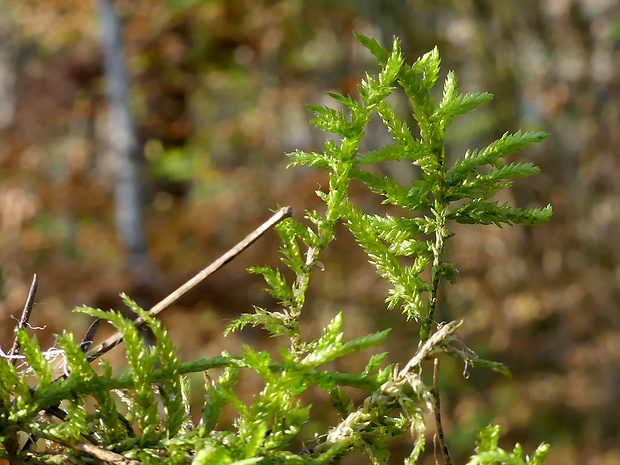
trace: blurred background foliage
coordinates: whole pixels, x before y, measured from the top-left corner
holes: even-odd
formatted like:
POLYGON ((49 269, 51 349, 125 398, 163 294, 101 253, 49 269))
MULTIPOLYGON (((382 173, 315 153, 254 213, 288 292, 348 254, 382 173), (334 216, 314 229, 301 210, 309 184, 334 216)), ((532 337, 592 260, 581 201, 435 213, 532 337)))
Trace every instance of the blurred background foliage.
MULTIPOLYGON (((131 78, 131 104, 144 154, 145 224, 153 270, 137 277, 125 271, 124 254, 114 227, 113 162, 106 136, 105 87, 95 8, 91 0, 0 0, 0 342, 6 351, 33 274, 38 272, 40 284, 32 323, 47 327, 38 333, 44 347, 65 327, 83 333, 89 321, 70 312, 75 305, 121 308, 118 292, 124 291, 148 308, 258 225, 278 205, 292 205, 299 218, 304 209, 321 208, 313 192, 327 181, 321 172, 300 168, 285 171, 287 150, 318 150, 325 136, 310 127, 306 103, 327 104, 326 91, 352 93, 373 60, 353 38, 353 30, 377 37, 386 46, 398 35, 408 62, 438 44, 445 72, 454 68, 464 91, 494 92, 494 102, 453 125, 448 143, 449 157, 486 144, 506 131, 542 129, 551 135, 544 143, 519 156, 541 165, 543 174, 517 183, 503 199, 523 208, 553 204, 554 215, 550 224, 537 228, 457 227, 448 253, 460 271, 458 285, 445 289, 442 318, 466 318, 459 337, 480 355, 506 363, 514 373, 512 381, 485 370, 444 362, 441 381, 445 428, 457 464, 470 452, 477 428, 492 421, 503 425, 507 449, 518 440, 530 450, 542 440, 552 443, 548 465, 620 464, 620 220, 620 10, 616 0, 348 0, 167 0, 117 0, 131 78)), ((266 348, 275 344, 257 329, 224 339, 220 335, 227 322, 253 305, 273 306, 260 278, 245 273, 246 266, 277 263, 277 236, 272 233, 177 304, 164 318, 185 360, 239 349, 239 340, 266 348)), ((304 332, 313 337, 336 312, 343 311, 350 338, 390 326, 396 327, 387 346, 393 362, 406 362, 415 350, 416 327, 397 312, 384 311, 385 286, 344 231, 322 258, 327 270, 317 273, 304 320, 304 332)), ((369 211, 378 207, 378 198, 353 185, 352 197, 369 211)), ((417 175, 414 169, 385 165, 385 172, 404 182, 417 175)), ((368 148, 385 144, 388 136, 378 125, 366 135, 368 148)), ((316 412, 311 428, 320 431, 334 418, 320 418, 316 412)), ((361 369, 364 361, 352 358, 343 370, 361 369)), ((425 464, 435 463, 431 433, 425 464)), ((255 379, 245 383, 249 394, 257 388, 255 379)), ((394 445, 394 463, 398 463, 399 445, 394 445)), ((313 403, 327 401, 317 391, 313 403)))

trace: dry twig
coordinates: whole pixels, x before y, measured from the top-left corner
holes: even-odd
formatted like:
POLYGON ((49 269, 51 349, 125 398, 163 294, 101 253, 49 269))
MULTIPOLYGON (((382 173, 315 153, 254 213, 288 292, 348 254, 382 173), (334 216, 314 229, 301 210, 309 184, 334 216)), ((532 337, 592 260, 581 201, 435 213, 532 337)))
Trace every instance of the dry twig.
POLYGON ((116 465, 140 465, 140 462, 134 460, 128 459, 122 455, 105 449, 101 447, 85 442, 74 444, 59 442, 62 445, 87 454, 104 462, 116 465))
POLYGON ((95 334, 99 327, 101 322, 101 318, 97 318, 91 325, 88 329, 84 337, 80 343, 80 347, 85 354, 90 347, 93 341, 95 334))
MULTIPOLYGON (((38 283, 38 279, 36 274, 34 274, 28 296, 26 300, 22 315, 18 324, 17 328, 21 329, 25 328, 28 324, 31 314, 34 303, 34 299, 38 283)), ((19 341, 16 334, 12 347, 7 354, 12 357, 18 355, 20 347, 19 341)), ((16 358, 13 358, 13 363, 16 363, 16 358)))
POLYGON ((434 400, 434 410, 436 427, 440 446, 444 460, 444 465, 452 465, 451 458, 447 445, 442 425, 441 414, 441 409, 439 389, 439 370, 440 362, 438 357, 434 358, 433 383, 433 387, 432 392, 434 400))
MULTIPOLYGON (((292 216, 292 211, 291 207, 283 207, 264 223, 218 259, 205 268, 153 307, 148 312, 150 316, 155 316, 160 313, 185 294, 209 276, 232 260, 251 245, 258 239, 268 230, 284 219, 292 216)), ((104 354, 123 341, 123 333, 117 332, 87 353, 88 360, 92 361, 104 354)), ((134 325, 139 328, 146 322, 141 316, 134 321, 134 325)))

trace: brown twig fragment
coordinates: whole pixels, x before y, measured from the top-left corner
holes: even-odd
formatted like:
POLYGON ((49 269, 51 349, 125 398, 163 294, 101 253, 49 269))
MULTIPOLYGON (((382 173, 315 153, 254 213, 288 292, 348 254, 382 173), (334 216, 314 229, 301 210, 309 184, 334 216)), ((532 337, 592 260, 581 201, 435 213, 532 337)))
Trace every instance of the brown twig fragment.
POLYGON ((105 449, 101 447, 85 442, 74 444, 68 443, 54 439, 53 441, 63 445, 63 446, 71 448, 77 451, 85 453, 104 462, 116 465, 140 465, 140 462, 134 460, 128 459, 122 455, 105 449))
MULTIPOLYGON (((284 219, 292 216, 292 207, 283 207, 264 223, 247 236, 240 242, 169 295, 150 309, 148 312, 150 316, 154 316, 160 313, 181 297, 216 271, 231 261, 263 235, 268 230, 280 222, 284 219)), ((123 341, 123 333, 117 332, 87 353, 88 360, 92 361, 104 354, 123 341)), ((144 324, 145 320, 141 317, 134 320, 134 325, 138 328, 144 324)))
POLYGON ((79 443, 70 447, 78 451, 86 453, 91 456, 106 462, 118 465, 140 465, 140 462, 128 459, 121 455, 86 442, 84 443, 79 443))
POLYGON ((101 322, 101 318, 97 318, 91 325, 88 329, 84 337, 80 343, 80 347, 85 354, 90 347, 93 341, 95 334, 99 327, 101 322))
POLYGON ((434 400, 434 411, 436 427, 440 446, 444 460, 444 465, 452 465, 450 453, 446 442, 441 419, 441 409, 439 389, 439 370, 440 362, 438 357, 434 358, 433 381, 433 387, 432 392, 434 400))
MULTIPOLYGON (((38 279, 36 274, 34 274, 28 296, 26 300, 22 315, 18 324, 17 328, 21 329, 25 328, 28 324, 31 314, 34 303, 34 299, 37 288, 38 283, 38 279)), ((12 346, 8 353, 9 356, 13 356, 18 355, 20 348, 19 340, 16 335, 12 346)), ((17 359, 13 358, 13 363, 15 363, 17 359)))

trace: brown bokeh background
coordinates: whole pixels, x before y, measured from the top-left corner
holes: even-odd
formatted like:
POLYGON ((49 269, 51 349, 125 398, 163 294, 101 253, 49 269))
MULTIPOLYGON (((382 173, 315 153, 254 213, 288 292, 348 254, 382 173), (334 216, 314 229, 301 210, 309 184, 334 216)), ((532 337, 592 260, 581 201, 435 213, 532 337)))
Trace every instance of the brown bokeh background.
MULTIPOLYGON (((620 210, 620 11, 615 0, 462 0, 274 1, 118 0, 132 85, 131 103, 145 157, 145 223, 153 271, 137 277, 124 271, 124 253, 115 232, 112 163, 106 147, 106 100, 94 2, 83 0, 0 0, 0 260, 1 266, 0 345, 9 348, 14 320, 22 308, 34 272, 40 281, 32 324, 47 327, 37 333, 44 347, 64 328, 83 334, 90 320, 70 310, 83 304, 104 308, 120 308, 118 293, 124 290, 147 308, 209 263, 264 220, 277 205, 292 205, 299 220, 305 209, 322 208, 313 191, 327 183, 325 173, 305 168, 286 169, 285 151, 319 149, 325 136, 308 125, 307 103, 328 104, 327 90, 353 94, 365 71, 377 73, 372 57, 354 40, 353 30, 374 36, 386 46, 398 35, 409 63, 438 44, 445 72, 454 68, 464 92, 492 91, 494 102, 455 123, 448 134, 448 152, 453 159, 469 148, 482 147, 506 131, 535 128, 550 133, 546 142, 514 157, 540 164, 543 174, 516 183, 501 199, 523 208, 553 204, 554 216, 549 224, 535 228, 455 227, 448 254, 460 272, 457 285, 445 288, 441 317, 466 320, 458 336, 481 356, 505 362, 513 370, 514 379, 445 361, 442 372, 444 419, 455 463, 466 462, 478 427, 493 421, 503 426, 506 449, 521 441, 529 452, 542 440, 553 444, 547 465, 620 464, 620 244, 618 237, 620 210)), ((260 277, 245 273, 247 266, 278 263, 276 236, 273 232, 182 300, 164 318, 184 360, 240 350, 240 342, 267 349, 275 342, 253 328, 224 339, 221 334, 228 321, 256 305, 273 307, 260 277)), ((415 350, 416 324, 383 307, 386 289, 344 228, 323 255, 326 271, 316 273, 303 321, 304 334, 311 339, 339 310, 344 313, 347 337, 356 337, 378 329, 395 327, 386 346, 392 362, 405 363, 415 350)), ((358 185, 351 190, 357 204, 376 210, 380 202, 358 185)), ((368 148, 386 143, 386 134, 374 123, 366 135, 368 148)), ((383 169, 403 182, 417 175, 413 168, 388 165, 383 169)), ((342 361, 338 369, 360 369, 363 356, 342 361)), ((335 419, 316 416, 312 428, 319 430, 335 419)), ((435 463, 431 430, 425 463, 435 463)), ((394 463, 407 447, 402 444, 394 449, 394 463)), ((321 393, 312 392, 313 402, 321 402, 321 393)))

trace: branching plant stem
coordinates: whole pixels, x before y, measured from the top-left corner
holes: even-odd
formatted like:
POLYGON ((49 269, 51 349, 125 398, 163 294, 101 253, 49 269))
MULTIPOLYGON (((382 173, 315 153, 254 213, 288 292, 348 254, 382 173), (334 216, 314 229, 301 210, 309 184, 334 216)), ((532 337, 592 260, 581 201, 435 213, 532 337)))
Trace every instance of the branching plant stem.
POLYGON ((432 274, 431 283, 431 292, 428 303, 428 309, 426 317, 422 323, 420 333, 420 344, 426 343, 431 334, 431 329, 434 323, 436 325, 435 318, 438 301, 439 285, 441 278, 441 261, 444 249, 445 237, 444 231, 445 225, 441 225, 444 227, 436 232, 435 252, 434 261, 431 273, 432 274))
MULTIPOLYGON (((343 108, 311 106, 317 115, 312 124, 335 135, 339 142, 327 137, 322 153, 299 151, 289 154, 293 165, 304 165, 329 170, 329 189, 316 191, 327 207, 324 213, 306 211, 310 227, 293 219, 290 207, 283 208, 239 243, 148 311, 122 293, 123 302, 141 318, 133 321, 118 313, 84 306, 76 310, 111 324, 119 331, 90 350, 99 320, 94 323, 78 345, 68 331, 57 339, 60 348, 42 351, 37 340, 21 330, 8 356, 0 351, 0 456, 16 457, 15 464, 31 458, 46 464, 77 456, 70 448, 90 456, 83 459, 123 465, 151 462, 154 457, 181 463, 262 463, 331 464, 353 449, 367 454, 374 463, 388 463, 390 440, 411 431, 413 446, 405 464, 419 464, 426 444, 427 413, 433 414, 444 465, 452 464, 442 424, 439 385, 439 356, 449 355, 470 365, 480 365, 508 374, 504 365, 479 358, 457 339, 455 332, 462 322, 438 323, 438 301, 442 280, 455 284, 457 270, 443 258, 451 224, 539 225, 549 220, 552 208, 518 209, 492 199, 513 180, 540 172, 532 163, 506 162, 504 158, 546 137, 537 131, 507 133, 484 148, 468 151, 447 165, 444 150, 445 129, 454 119, 490 101, 491 94, 460 93, 453 71, 445 77, 441 102, 434 99, 432 90, 440 74, 440 57, 436 48, 409 65, 405 63, 397 39, 390 53, 370 37, 357 36, 378 60, 382 70, 377 78, 367 75, 359 85, 359 98, 329 93, 343 108), (223 352, 220 357, 181 363, 170 335, 156 316, 244 250, 275 225, 282 242, 282 261, 295 276, 294 282, 279 270, 268 266, 250 268, 251 273, 262 274, 281 309, 274 310, 255 307, 255 313, 241 315, 229 325, 226 334, 249 325, 266 329, 273 337, 290 337, 291 348, 278 347, 279 362, 270 352, 244 345, 241 356, 223 352), (408 318, 420 322, 419 345, 403 369, 398 364, 382 367, 389 353, 374 354, 362 372, 349 373, 324 369, 326 364, 385 342, 389 329, 351 339, 345 338, 343 311, 334 316, 315 339, 302 338, 299 322, 314 267, 324 268, 318 256, 334 238, 338 222, 349 229, 381 277, 391 283, 386 310, 401 308, 408 318), (300 395, 313 385, 326 391, 341 420, 318 436, 315 446, 297 455, 292 450, 299 434, 312 419, 309 406, 300 395), (369 214, 353 202, 347 189, 353 180, 363 183, 388 204, 405 209, 405 215, 369 214), (218 381, 207 382, 200 424, 193 424, 190 408, 190 383, 183 375, 222 367, 218 381), (388 161, 411 163, 423 172, 405 185, 377 173, 371 166, 388 161), (394 140, 377 150, 359 151, 368 125, 376 113, 394 140), (123 341, 129 370, 113 377, 111 365, 101 362, 102 376, 89 364, 123 341), (398 84, 410 100, 420 137, 415 135, 387 100, 398 84), (235 386, 244 369, 260 375, 265 387, 247 403, 237 395, 235 386), (227 405, 236 411, 232 428, 217 430, 221 415, 227 405), (13 361, 19 358, 40 382, 35 389, 13 361), (368 392, 361 406, 355 403, 345 390, 346 385, 368 392), (136 329, 147 325, 156 338, 153 346, 148 348, 136 329), (49 358, 56 353, 63 354, 63 374, 56 374, 49 358), (29 445, 42 439, 60 444, 40 453, 29 445), (425 384, 423 373, 434 359, 433 385, 425 384), (19 450, 18 433, 31 435, 24 449, 19 450), (118 410, 118 397, 127 404, 118 410)), ((507 463, 515 465, 541 465, 550 448, 543 443, 530 459, 518 445, 512 454, 498 447, 499 427, 490 426, 481 431, 476 452, 468 464, 507 463)), ((35 277, 18 328, 27 327, 36 289, 35 277)))

